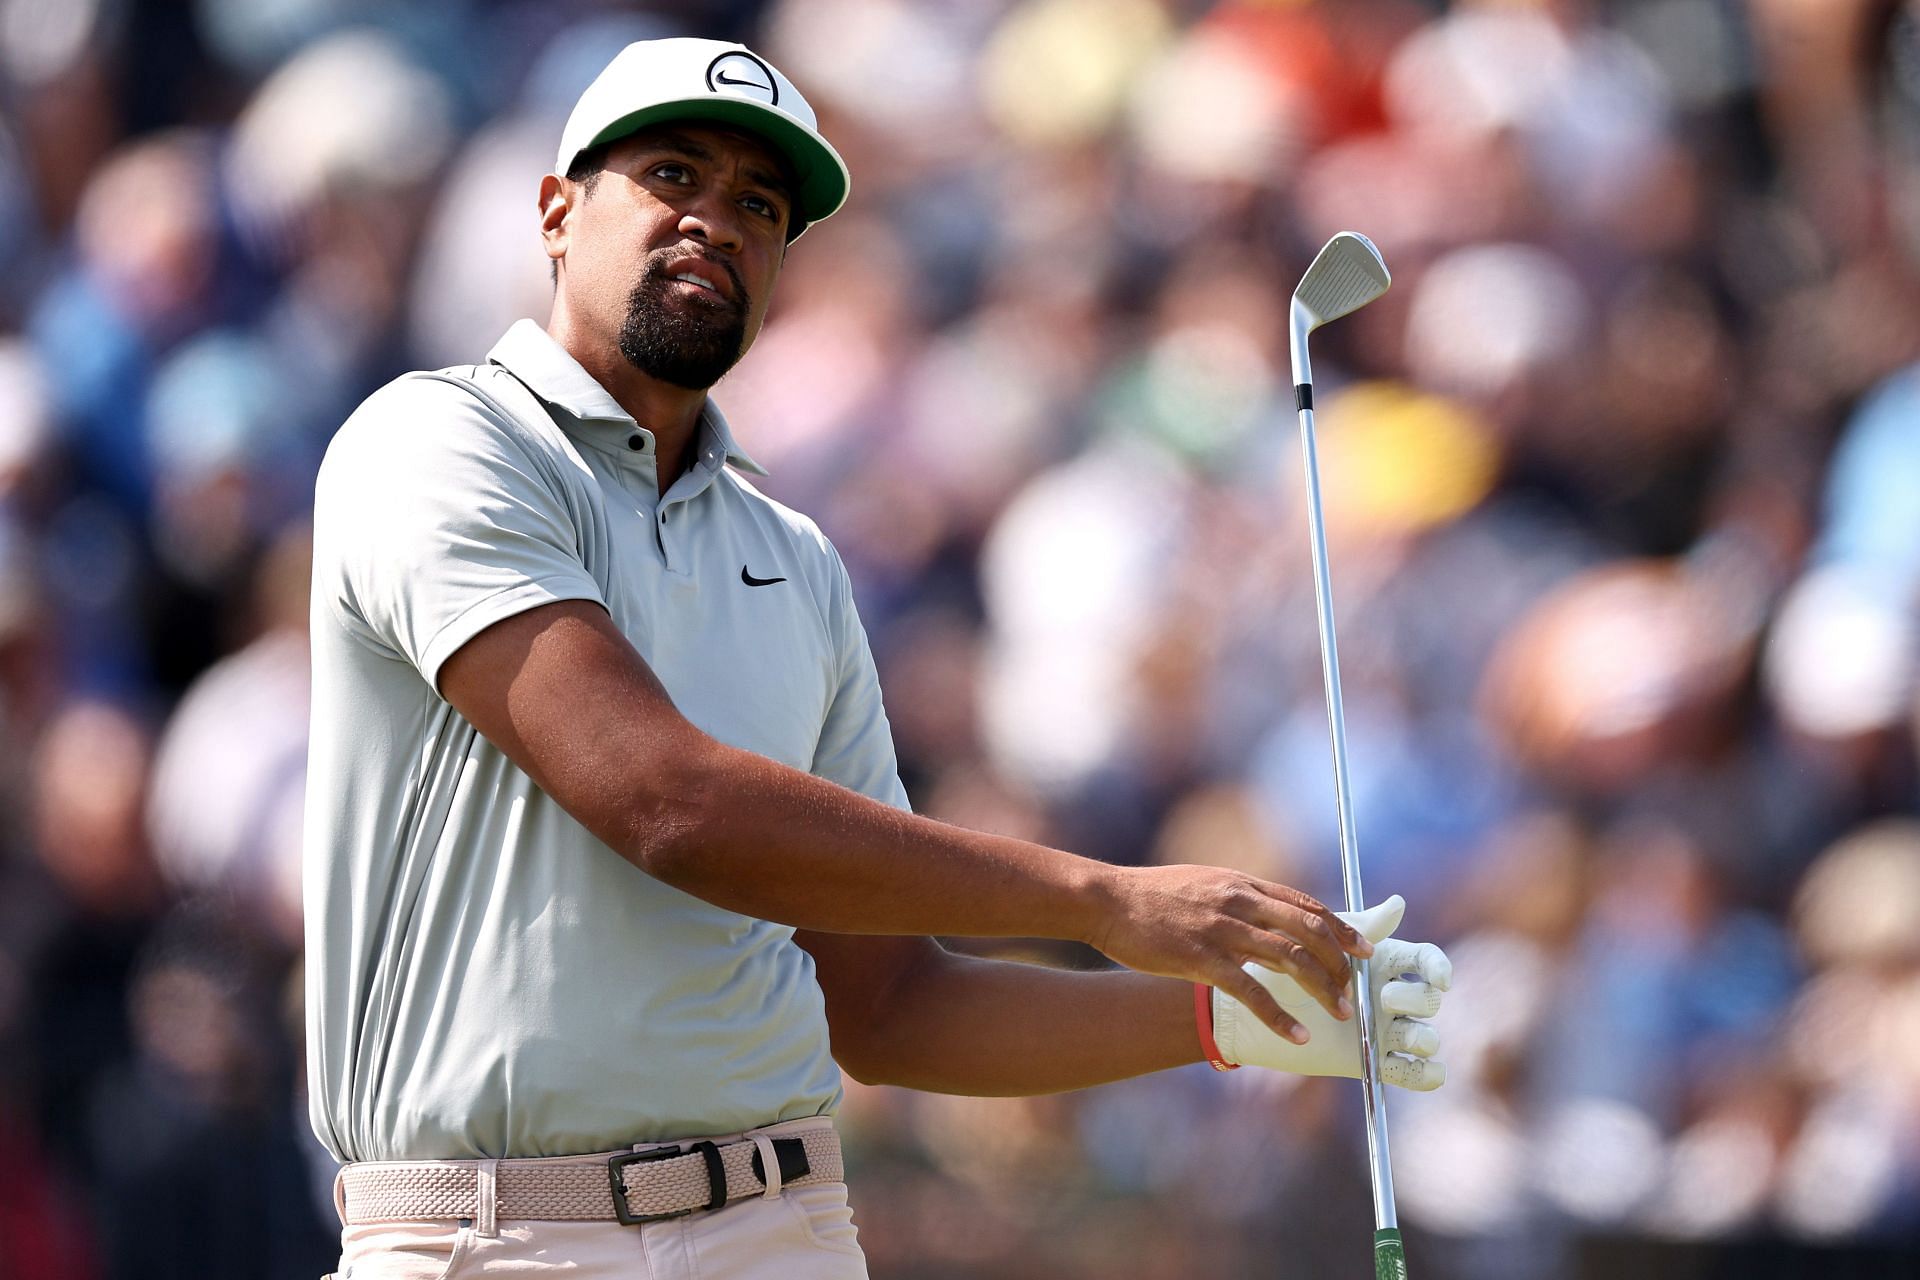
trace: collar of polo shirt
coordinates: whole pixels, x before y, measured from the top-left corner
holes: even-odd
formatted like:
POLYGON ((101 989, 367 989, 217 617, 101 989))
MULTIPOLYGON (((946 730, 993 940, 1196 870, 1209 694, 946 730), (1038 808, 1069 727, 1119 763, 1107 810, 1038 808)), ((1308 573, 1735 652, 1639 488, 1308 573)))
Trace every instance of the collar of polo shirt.
MULTIPOLYGON (((487 359, 518 377, 539 399, 582 420, 616 423, 623 435, 638 428, 636 422, 590 374, 534 320, 524 319, 516 322, 487 355, 487 359)), ((703 436, 710 434, 725 461, 749 473, 762 476, 770 474, 737 444, 722 413, 709 397, 702 409, 703 436)))

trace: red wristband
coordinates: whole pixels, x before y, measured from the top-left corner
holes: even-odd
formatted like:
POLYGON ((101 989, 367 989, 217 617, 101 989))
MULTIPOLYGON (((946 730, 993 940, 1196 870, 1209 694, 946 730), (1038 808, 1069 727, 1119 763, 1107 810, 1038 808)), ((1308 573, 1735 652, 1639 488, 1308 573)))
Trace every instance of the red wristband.
POLYGON ((1239 1065, 1226 1062, 1220 1053, 1213 1035, 1212 988, 1203 983, 1194 983, 1194 996, 1196 1024, 1200 1046, 1207 1061, 1216 1071, 1238 1070, 1239 1065))

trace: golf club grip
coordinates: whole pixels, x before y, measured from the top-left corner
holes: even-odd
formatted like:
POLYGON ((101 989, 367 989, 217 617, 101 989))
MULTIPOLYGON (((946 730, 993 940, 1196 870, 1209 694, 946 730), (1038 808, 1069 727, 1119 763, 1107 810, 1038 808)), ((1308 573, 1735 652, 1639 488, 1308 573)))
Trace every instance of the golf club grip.
POLYGON ((1384 1228, 1376 1231, 1374 1241, 1375 1280, 1409 1280, 1401 1234, 1397 1228, 1384 1228))

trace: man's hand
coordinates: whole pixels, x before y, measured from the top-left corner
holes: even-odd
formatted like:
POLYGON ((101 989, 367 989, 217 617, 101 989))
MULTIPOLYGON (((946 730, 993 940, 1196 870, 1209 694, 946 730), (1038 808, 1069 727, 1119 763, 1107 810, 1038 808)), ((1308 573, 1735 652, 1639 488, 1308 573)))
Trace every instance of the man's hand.
POLYGON ((1118 870, 1111 881, 1112 898, 1103 929, 1088 940, 1110 958, 1136 971, 1202 982, 1234 997, 1241 1016, 1301 1045, 1308 1043, 1307 1013, 1335 1027, 1354 1014, 1346 993, 1351 981, 1350 956, 1371 956, 1373 945, 1339 915, 1309 895, 1236 872, 1201 865, 1118 870))
MULTIPOLYGON (((1451 982, 1451 963, 1437 945, 1392 939, 1405 910, 1405 901, 1396 894, 1364 912, 1338 916, 1376 945, 1369 969, 1381 1045, 1380 1076, 1386 1083, 1416 1091, 1434 1090, 1446 1081, 1444 1064, 1432 1058, 1439 1048, 1439 1032, 1421 1019, 1435 1015, 1451 982), (1406 973, 1418 974, 1418 981, 1400 977, 1406 973)), ((1215 1044, 1228 1062, 1265 1067, 1303 1075, 1361 1076, 1361 1057, 1358 1020, 1338 1021, 1323 1012, 1320 992, 1305 988, 1289 974, 1271 972, 1249 963, 1245 971, 1269 997, 1312 1033, 1304 1045, 1269 1033, 1242 1002, 1216 986, 1212 999, 1215 1044)))

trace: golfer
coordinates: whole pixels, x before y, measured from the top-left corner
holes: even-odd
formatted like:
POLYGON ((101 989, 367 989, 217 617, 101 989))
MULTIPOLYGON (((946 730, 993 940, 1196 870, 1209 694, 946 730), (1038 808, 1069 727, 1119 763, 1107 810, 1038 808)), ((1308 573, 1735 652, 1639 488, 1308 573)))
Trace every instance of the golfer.
POLYGON ((707 393, 758 334, 790 246, 846 200, 849 176, 796 87, 742 45, 673 38, 626 47, 578 101, 538 195, 539 227, 557 282, 550 320, 517 323, 479 365, 405 375, 369 397, 333 440, 317 484, 313 613, 314 688, 305 878, 310 1114, 338 1159, 343 1278, 517 1276, 820 1280, 865 1276, 833 1125, 843 1069, 861 1080, 977 1095, 1066 1090, 1201 1060, 1356 1076, 1350 957, 1374 954, 1388 1081, 1422 1089, 1441 1082, 1428 1015, 1449 972, 1437 949, 1388 941, 1402 906, 1395 898, 1350 923, 1302 892, 1199 865, 1130 870, 913 816, 899 781, 876 674, 842 561, 812 521, 761 495, 742 474, 761 474, 707 393), (1091 943, 1126 969, 1072 973, 950 955, 929 935, 1040 936, 1091 943))

